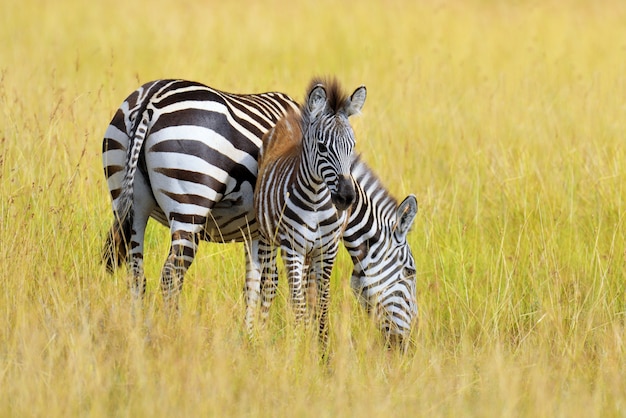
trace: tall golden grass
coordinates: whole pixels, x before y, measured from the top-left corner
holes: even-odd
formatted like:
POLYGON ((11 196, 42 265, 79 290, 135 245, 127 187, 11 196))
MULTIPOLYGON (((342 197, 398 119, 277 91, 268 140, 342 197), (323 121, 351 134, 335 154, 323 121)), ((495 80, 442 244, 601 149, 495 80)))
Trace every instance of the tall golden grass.
POLYGON ((626 4, 619 1, 410 1, 316 2, 120 1, 93 2, 27 0, 0 4, 0 416, 626 416, 625 283, 626 4), (101 136, 119 103, 141 83, 157 78, 184 77, 234 92, 285 91, 300 100, 311 76, 334 73, 349 89, 363 82, 369 89, 363 116, 354 120, 359 150, 397 197, 415 192, 421 207, 410 238, 418 269, 419 326, 413 351, 405 355, 386 351, 349 289, 350 261, 342 252, 334 272, 331 318, 332 360, 322 365, 308 343, 294 338, 283 297, 274 308, 274 317, 260 343, 251 347, 242 331, 244 262, 241 245, 204 245, 185 282, 179 320, 171 324, 162 318, 157 278, 169 244, 164 228, 150 224, 146 259, 149 287, 142 319, 132 321, 124 270, 109 277, 98 260, 103 239, 113 217, 100 163, 101 136))

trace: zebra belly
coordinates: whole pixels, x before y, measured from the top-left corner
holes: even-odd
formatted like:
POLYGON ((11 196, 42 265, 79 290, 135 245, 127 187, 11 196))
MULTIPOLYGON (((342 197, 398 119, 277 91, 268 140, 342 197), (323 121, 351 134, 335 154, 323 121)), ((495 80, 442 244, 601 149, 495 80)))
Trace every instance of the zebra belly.
POLYGON ((257 239, 259 234, 253 206, 253 186, 247 182, 243 182, 237 191, 234 191, 226 195, 218 202, 215 205, 211 211, 203 232, 203 239, 208 241, 224 243, 229 242, 240 242, 248 240, 257 239))
MULTIPOLYGON (((252 185, 244 181, 238 191, 229 193, 216 203, 210 212, 200 238, 206 241, 219 243, 240 242, 257 239, 259 235, 258 226, 255 217, 253 202, 253 196, 252 185)), ((169 223, 162 209, 158 207, 151 213, 151 217, 164 226, 169 226, 169 223)))

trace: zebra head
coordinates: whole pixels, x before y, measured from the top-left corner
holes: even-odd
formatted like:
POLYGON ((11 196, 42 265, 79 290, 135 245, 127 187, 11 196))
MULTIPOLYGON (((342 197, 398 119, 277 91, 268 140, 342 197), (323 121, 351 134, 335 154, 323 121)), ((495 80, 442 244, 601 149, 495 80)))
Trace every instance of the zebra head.
POLYGON ((372 314, 389 344, 405 349, 413 326, 417 323, 418 308, 416 297, 416 271, 414 258, 406 238, 417 213, 418 208, 415 196, 409 195, 397 208, 393 205, 394 212, 389 211, 387 216, 380 216, 378 231, 359 245, 360 251, 355 252, 351 251, 344 235, 344 240, 355 262, 350 285, 368 312, 372 314))
POLYGON ((347 97, 341 93, 338 83, 334 79, 327 83, 314 80, 308 93, 302 115, 303 119, 304 146, 309 156, 310 169, 317 181, 323 181, 329 189, 333 205, 340 211, 347 209, 355 199, 355 190, 350 170, 355 141, 354 133, 348 119, 352 115, 360 112, 366 97, 366 88, 362 86, 356 89, 351 96, 347 97))

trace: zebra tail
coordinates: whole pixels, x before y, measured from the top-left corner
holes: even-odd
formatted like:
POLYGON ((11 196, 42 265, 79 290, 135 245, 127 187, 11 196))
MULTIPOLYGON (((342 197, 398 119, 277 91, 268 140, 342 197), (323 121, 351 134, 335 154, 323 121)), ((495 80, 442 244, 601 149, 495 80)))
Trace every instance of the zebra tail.
POLYGON ((125 171, 120 194, 114 208, 115 221, 107 237, 103 253, 103 259, 109 272, 113 272, 116 268, 126 261, 129 251, 132 231, 134 188, 134 181, 139 162, 139 158, 148 132, 148 128, 153 112, 147 109, 151 96, 146 97, 139 110, 129 136, 130 140, 125 167, 125 171))
POLYGON ((103 250, 102 258, 109 273, 113 273, 115 269, 125 263, 127 259, 130 242, 132 227, 132 215, 128 216, 122 222, 117 218, 108 233, 103 250))
POLYGON ((140 122, 134 126, 129 147, 125 168, 125 174, 122 183, 122 187, 115 210, 116 217, 123 224, 131 214, 134 192, 134 183, 136 172, 138 167, 139 159, 148 130, 148 126, 152 112, 146 111, 144 107, 143 111, 137 116, 141 116, 140 122))

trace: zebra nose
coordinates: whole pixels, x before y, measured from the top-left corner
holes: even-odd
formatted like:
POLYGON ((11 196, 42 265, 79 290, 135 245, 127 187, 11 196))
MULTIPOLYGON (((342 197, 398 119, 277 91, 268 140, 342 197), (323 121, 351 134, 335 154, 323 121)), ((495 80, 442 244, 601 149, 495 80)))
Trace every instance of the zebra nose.
POLYGON ((341 211, 345 210, 354 202, 355 198, 355 191, 354 186, 352 180, 350 176, 340 176, 337 185, 337 189, 336 193, 331 194, 331 199, 337 210, 341 211))

